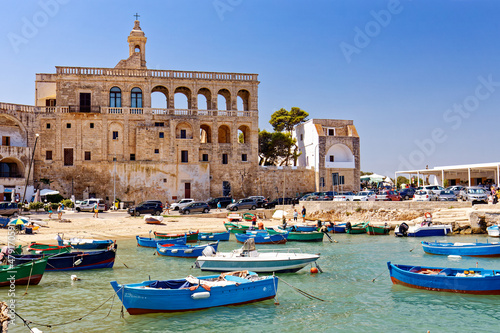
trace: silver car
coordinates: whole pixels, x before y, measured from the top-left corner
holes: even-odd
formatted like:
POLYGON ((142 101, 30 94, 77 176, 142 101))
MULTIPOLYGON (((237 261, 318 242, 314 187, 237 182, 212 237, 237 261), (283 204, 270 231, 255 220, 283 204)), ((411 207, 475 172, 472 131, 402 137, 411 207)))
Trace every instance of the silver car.
POLYGON ((473 203, 478 202, 488 203, 488 196, 486 192, 483 188, 479 187, 469 187, 464 193, 462 199, 466 201, 469 201, 473 203))
POLYGON ((457 196, 453 190, 443 190, 439 195, 439 201, 457 201, 457 196))
POLYGON ((232 211, 236 211, 240 209, 250 209, 254 210, 257 208, 257 204, 255 200, 250 198, 245 198, 233 203, 229 204, 226 208, 228 210, 232 211))

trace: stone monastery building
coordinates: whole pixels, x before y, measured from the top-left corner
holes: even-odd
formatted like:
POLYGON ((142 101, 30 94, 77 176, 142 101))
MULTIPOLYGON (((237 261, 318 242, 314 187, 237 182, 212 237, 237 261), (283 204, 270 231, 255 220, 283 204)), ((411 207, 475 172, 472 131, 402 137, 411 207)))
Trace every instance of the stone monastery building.
POLYGON ((51 188, 59 191, 65 198, 74 195, 76 199, 99 197, 112 202, 114 197, 127 201, 154 199, 174 201, 181 198, 192 198, 200 200, 231 194, 234 198, 258 195, 274 198, 283 196, 283 187, 287 197, 295 197, 299 192, 332 190, 342 179, 342 189, 356 191, 359 187, 359 138, 352 121, 334 120, 312 120, 299 126, 295 135, 302 153, 297 167, 262 167, 258 165, 258 74, 248 74, 159 70, 146 69, 146 38, 138 20, 135 24, 128 38, 129 57, 111 68, 56 67, 56 74, 36 74, 36 106, 0 103, 0 132, 3 140, 0 149, 0 200, 10 200, 11 193, 23 193, 26 181, 28 185, 26 199, 30 199, 35 189, 51 188), (152 108, 151 95, 156 92, 163 94, 166 108, 152 108), (187 109, 177 109, 174 104, 174 96, 179 93, 187 98, 187 109), (34 162, 29 165, 34 148, 34 162))

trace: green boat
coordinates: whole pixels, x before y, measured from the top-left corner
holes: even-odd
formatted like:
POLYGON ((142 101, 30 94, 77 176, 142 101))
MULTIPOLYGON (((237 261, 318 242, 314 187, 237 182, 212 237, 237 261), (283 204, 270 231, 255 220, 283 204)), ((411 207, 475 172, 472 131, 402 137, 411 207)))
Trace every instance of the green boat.
POLYGON ((23 264, 15 266, 7 265, 0 265, 0 287, 5 286, 10 286, 13 280, 16 285, 27 285, 28 283, 31 285, 36 285, 39 283, 43 276, 47 263, 49 257, 44 257, 38 260, 34 260, 28 263, 23 264))
POLYGON ((370 224, 366 227, 366 230, 369 235, 385 235, 389 234, 390 230, 390 226, 377 226, 370 224))
POLYGON ((185 234, 171 234, 156 232, 154 232, 155 237, 159 239, 169 239, 178 238, 186 236, 186 243, 194 243, 198 242, 198 237, 199 231, 195 231, 197 232, 189 232, 185 234))
MULTIPOLYGON (((323 232, 313 231, 315 232, 299 232, 289 231, 287 241, 310 242, 322 242, 323 240, 323 232)), ((270 235, 278 234, 282 234, 287 233, 282 230, 278 231, 272 228, 266 228, 266 229, 270 235)))
POLYGON ((63 246, 47 244, 33 242, 28 246, 28 251, 32 254, 52 254, 67 253, 71 252, 72 248, 70 245, 67 245, 63 246))
POLYGON ((359 223, 351 226, 351 228, 348 228, 346 225, 346 233, 351 234, 362 234, 367 233, 366 227, 368 226, 369 222, 364 222, 366 223, 359 223))
POLYGON ((242 234, 246 233, 246 230, 248 230, 250 226, 237 223, 233 222, 225 222, 224 225, 226 229, 227 230, 234 234, 238 233, 241 234, 242 234))

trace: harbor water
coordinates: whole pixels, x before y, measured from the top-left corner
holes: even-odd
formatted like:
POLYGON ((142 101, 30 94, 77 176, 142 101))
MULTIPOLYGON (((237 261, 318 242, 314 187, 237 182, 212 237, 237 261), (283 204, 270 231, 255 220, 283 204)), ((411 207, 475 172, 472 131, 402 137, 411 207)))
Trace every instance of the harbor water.
MULTIPOLYGON (((29 325, 45 332, 263 332, 273 331, 290 332, 498 332, 500 325, 500 296, 481 296, 427 291, 393 285, 388 275, 387 262, 428 266, 469 268, 480 267, 500 270, 500 258, 471 258, 451 259, 445 256, 428 255, 423 252, 420 242, 425 241, 493 242, 498 240, 481 235, 416 238, 398 238, 391 236, 377 236, 336 234, 331 237, 337 242, 309 243, 290 242, 285 245, 265 245, 256 248, 298 248, 307 253, 322 253, 318 263, 323 273, 311 274, 309 266, 296 273, 277 274, 286 282, 326 301, 307 299, 280 281, 278 289, 278 306, 271 300, 237 306, 221 307, 204 310, 169 314, 129 315, 125 312, 121 318, 122 302, 114 294, 109 282, 115 280, 120 284, 134 283, 150 279, 169 279, 212 274, 192 267, 195 259, 161 257, 154 254, 154 249, 137 247, 135 240, 119 240, 118 245, 118 256, 113 269, 107 269, 71 272, 46 272, 39 285, 29 287, 25 296, 26 285, 16 287, 16 311, 25 319, 34 323, 29 325), (39 324, 55 325, 82 318, 66 325, 46 327, 39 324), (70 274, 75 274, 82 280, 71 281, 70 274)), ((219 251, 230 251, 241 246, 231 234, 231 241, 220 243, 219 251)), ((17 317, 9 332, 30 332, 17 317)), ((2 288, 3 300, 7 298, 8 288, 2 288)))

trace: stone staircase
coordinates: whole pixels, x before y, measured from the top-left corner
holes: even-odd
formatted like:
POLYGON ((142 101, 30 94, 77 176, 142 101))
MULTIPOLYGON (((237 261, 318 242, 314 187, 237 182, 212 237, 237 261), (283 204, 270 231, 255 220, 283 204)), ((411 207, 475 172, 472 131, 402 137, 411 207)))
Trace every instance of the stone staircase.
POLYGON ((470 213, 474 210, 471 208, 456 208, 452 209, 444 209, 435 211, 432 215, 432 222, 438 224, 450 224, 454 223, 459 226, 466 225, 470 225, 470 213))

